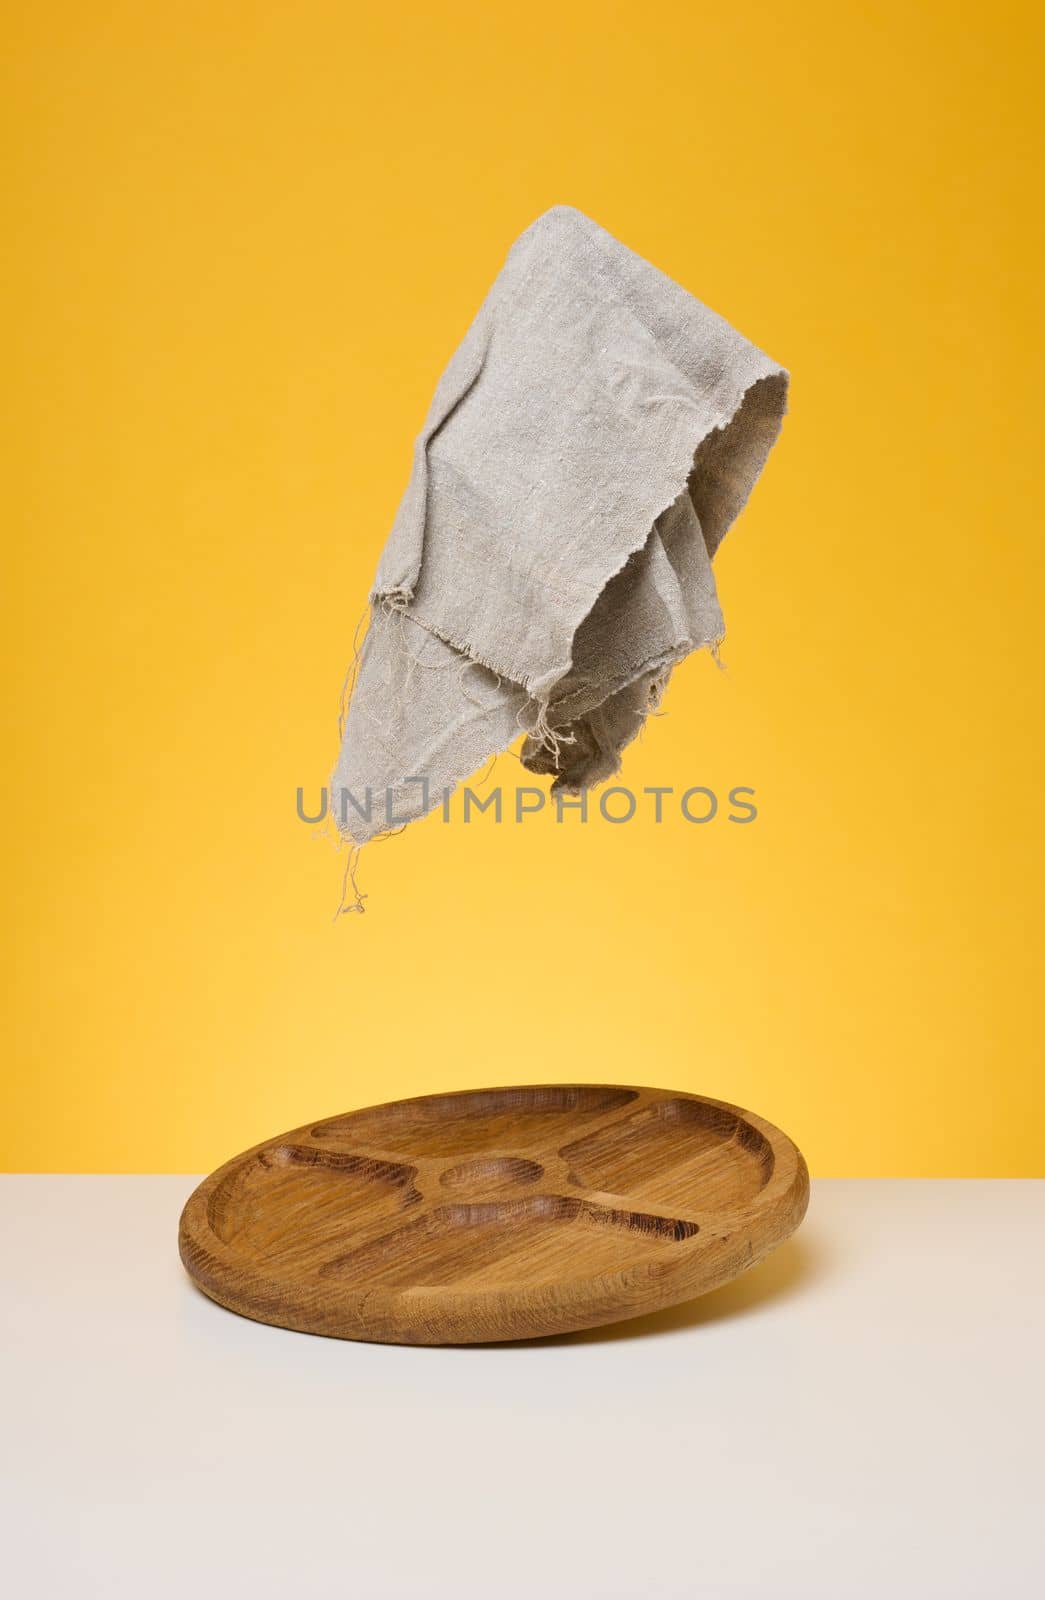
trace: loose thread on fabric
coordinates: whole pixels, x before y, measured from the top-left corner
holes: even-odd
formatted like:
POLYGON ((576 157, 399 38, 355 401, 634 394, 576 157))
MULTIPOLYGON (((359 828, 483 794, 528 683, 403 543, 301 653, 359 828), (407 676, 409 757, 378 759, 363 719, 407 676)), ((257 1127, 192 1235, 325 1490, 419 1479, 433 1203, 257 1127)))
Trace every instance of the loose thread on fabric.
POLYGON ((365 912, 364 902, 367 897, 359 888, 356 873, 362 849, 360 845, 353 845, 349 851, 344 873, 339 904, 333 919, 335 924, 341 916, 356 913, 361 914, 365 912), (352 904, 347 904, 350 887, 354 898, 352 904))

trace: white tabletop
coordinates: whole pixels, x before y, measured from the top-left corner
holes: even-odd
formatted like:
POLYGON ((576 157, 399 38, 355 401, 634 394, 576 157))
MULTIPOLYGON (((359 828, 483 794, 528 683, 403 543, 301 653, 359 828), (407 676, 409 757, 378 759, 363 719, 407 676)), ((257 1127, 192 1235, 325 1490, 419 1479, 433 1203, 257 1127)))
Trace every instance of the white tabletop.
POLYGON ((819 1181, 801 1234, 746 1278, 688 1307, 600 1332, 522 1346, 418 1349, 340 1343, 256 1325, 217 1308, 193 1288, 176 1257, 176 1224, 190 1177, 0 1177, 3 1339, 2 1544, 6 1591, 17 1597, 250 1595, 252 1600, 326 1592, 372 1597, 733 1597, 1015 1597, 1045 1592, 1042 1458, 1045 1435, 1045 1181, 819 1181))

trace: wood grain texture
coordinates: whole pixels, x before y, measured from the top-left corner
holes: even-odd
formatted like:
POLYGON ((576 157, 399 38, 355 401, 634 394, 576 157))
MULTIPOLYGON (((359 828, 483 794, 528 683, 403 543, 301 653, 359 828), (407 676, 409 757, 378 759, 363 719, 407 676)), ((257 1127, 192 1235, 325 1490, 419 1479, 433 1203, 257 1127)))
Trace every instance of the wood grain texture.
POLYGON ((809 1199, 807 1166, 792 1140, 763 1119, 722 1102, 667 1090, 605 1085, 548 1085, 478 1090, 399 1101, 306 1126, 250 1149, 218 1169, 192 1194, 181 1216, 179 1243, 183 1263, 196 1284, 217 1303, 250 1318, 296 1330, 350 1339, 411 1344, 478 1343, 574 1331, 661 1309, 718 1287, 755 1264, 799 1225, 809 1199))

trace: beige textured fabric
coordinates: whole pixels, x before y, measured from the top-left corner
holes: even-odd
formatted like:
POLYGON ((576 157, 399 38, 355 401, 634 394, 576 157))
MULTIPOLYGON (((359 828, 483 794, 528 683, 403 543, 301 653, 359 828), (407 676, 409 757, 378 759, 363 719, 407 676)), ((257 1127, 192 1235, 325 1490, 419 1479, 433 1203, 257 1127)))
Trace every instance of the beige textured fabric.
POLYGON ((540 217, 514 244, 479 313, 441 378, 417 445, 411 477, 378 567, 371 612, 332 784, 333 809, 343 830, 360 844, 394 821, 416 818, 525 731, 523 763, 575 791, 607 778, 659 699, 673 665, 694 649, 719 642, 724 630, 711 563, 719 543, 746 500, 781 426, 788 375, 723 320, 581 213, 559 206, 540 217))

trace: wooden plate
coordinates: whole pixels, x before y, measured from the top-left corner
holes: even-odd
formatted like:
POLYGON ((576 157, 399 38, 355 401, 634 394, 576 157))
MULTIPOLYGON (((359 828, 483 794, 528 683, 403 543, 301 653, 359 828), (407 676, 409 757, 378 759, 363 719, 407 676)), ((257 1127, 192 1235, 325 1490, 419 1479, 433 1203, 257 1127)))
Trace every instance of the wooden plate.
POLYGON ((759 1117, 718 1101, 679 1092, 603 1084, 488 1089, 405 1100, 332 1118, 267 1141, 217 1169, 191 1196, 180 1219, 180 1255, 190 1275, 208 1296, 241 1315, 292 1329, 344 1338, 411 1344, 475 1343, 574 1331, 664 1308, 713 1289, 754 1265, 799 1225, 808 1201, 806 1162, 789 1138, 759 1117))

